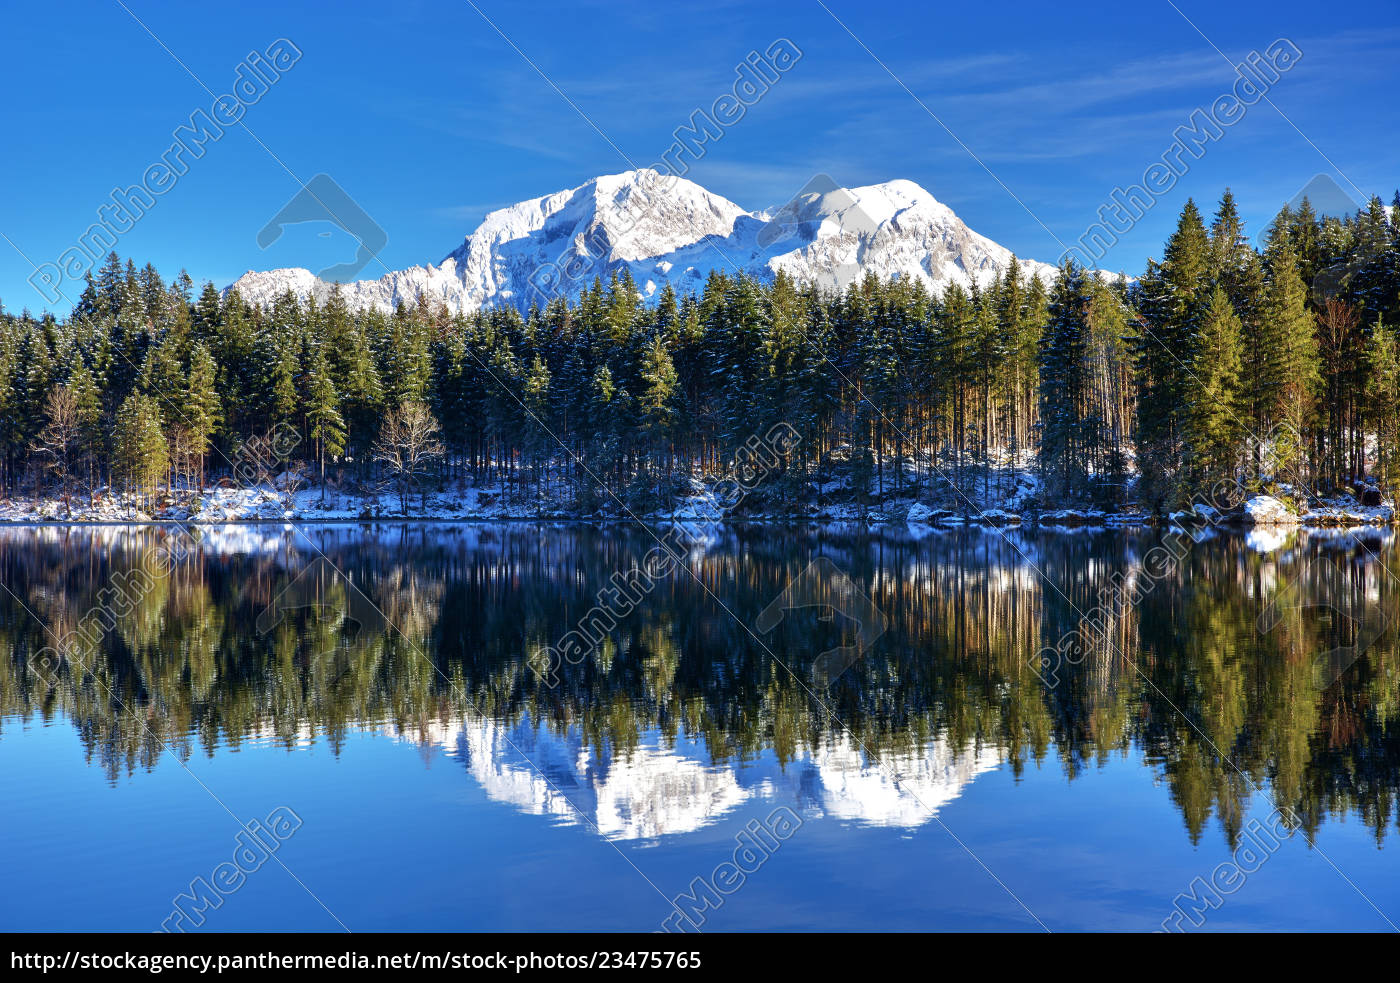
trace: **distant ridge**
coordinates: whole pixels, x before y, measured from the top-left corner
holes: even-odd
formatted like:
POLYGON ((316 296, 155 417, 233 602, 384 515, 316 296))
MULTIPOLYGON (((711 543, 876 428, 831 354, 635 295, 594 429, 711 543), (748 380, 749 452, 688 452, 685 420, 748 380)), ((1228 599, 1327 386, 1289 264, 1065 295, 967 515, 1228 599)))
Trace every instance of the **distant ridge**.
MULTIPOLYGON (((415 304, 420 298, 458 312, 505 304, 523 308, 558 297, 574 298, 597 278, 627 269, 645 297, 655 297, 668 283, 681 293, 700 289, 711 270, 743 271, 766 282, 782 269, 798 281, 834 289, 871 271, 882 277, 916 278, 935 291, 954 283, 988 282, 1010 266, 1012 252, 971 230, 954 212, 917 183, 904 180, 848 189, 817 179, 785 205, 754 213, 688 180, 643 169, 595 178, 581 185, 490 212, 477 229, 437 265, 417 266, 340 286, 351 308, 391 310, 399 303, 415 304)), ((245 273, 232 285, 248 302, 265 306, 287 291, 324 300, 333 287, 304 268, 245 273)), ((1048 281, 1054 266, 1022 260, 1023 269, 1048 281)))

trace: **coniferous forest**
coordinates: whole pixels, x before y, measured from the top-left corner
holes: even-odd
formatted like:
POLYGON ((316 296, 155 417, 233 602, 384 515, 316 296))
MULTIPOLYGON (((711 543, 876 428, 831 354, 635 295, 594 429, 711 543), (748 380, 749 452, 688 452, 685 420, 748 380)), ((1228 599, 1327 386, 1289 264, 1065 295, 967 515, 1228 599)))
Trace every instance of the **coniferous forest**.
POLYGON ((1085 506, 1168 512, 1211 483, 1275 492, 1286 472, 1289 495, 1323 494, 1374 486, 1391 497, 1400 478, 1400 195, 1389 209, 1378 198, 1352 216, 1319 218, 1308 203, 1281 213, 1255 249, 1228 190, 1210 217, 1188 201, 1161 255, 1136 278, 1099 276, 1068 263, 1045 285, 1014 265, 989 286, 931 295, 916 282, 866 279, 833 296, 777 276, 771 284, 714 272, 697 295, 664 294, 646 303, 626 275, 595 283, 575 302, 457 314, 422 303, 389 313, 350 310, 336 293, 319 303, 287 295, 265 310, 238 297, 108 256, 65 319, 0 311, 0 493, 73 500, 121 490, 150 507, 229 477, 246 444, 294 432, 291 467, 306 484, 353 492, 394 484, 410 512, 417 495, 489 483, 512 501, 560 501, 578 515, 667 507, 698 478, 725 474, 750 438, 786 421, 802 438, 763 482, 767 503, 811 511, 835 500, 867 505, 912 498, 985 508, 1007 500, 1025 475, 1036 476, 1028 508, 1085 506))

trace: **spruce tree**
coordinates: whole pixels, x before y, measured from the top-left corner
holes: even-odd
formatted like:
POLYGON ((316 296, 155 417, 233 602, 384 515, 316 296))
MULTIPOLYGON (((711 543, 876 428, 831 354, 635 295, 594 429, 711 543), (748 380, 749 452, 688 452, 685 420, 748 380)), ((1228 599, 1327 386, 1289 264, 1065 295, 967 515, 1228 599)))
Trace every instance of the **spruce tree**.
POLYGON ((1060 269, 1051 293, 1048 322, 1042 337, 1039 364, 1039 416, 1038 463, 1044 489, 1053 499, 1078 499, 1087 491, 1089 476, 1085 447, 1086 358, 1089 335, 1084 271, 1070 260, 1060 269))
POLYGON ((1379 319, 1372 330, 1368 355, 1370 371, 1368 389, 1371 423, 1376 436, 1375 458, 1376 462, 1376 476, 1382 486, 1394 494, 1400 482, 1400 338, 1395 330, 1379 319))
POLYGON ((640 397, 640 406, 650 445, 648 456, 654 463, 657 442, 667 447, 666 468, 670 469, 669 443, 676 417, 675 403, 678 393, 678 377, 670 352, 662 336, 658 334, 653 338, 644 355, 641 369, 642 389, 640 397))
POLYGON ((1307 484, 1300 473, 1306 441, 1305 433, 1312 420, 1315 397, 1321 382, 1320 363, 1313 315, 1308 306, 1307 290, 1300 274, 1290 235, 1276 238, 1268 257, 1269 275, 1261 316, 1263 324, 1262 334, 1271 350, 1278 354, 1267 361, 1273 384, 1264 412, 1274 425, 1268 437, 1270 444, 1269 472, 1277 478, 1281 474, 1292 474, 1298 481, 1307 484))
POLYGON ((101 430, 102 408, 100 391, 82 358, 78 356, 70 370, 67 385, 73 395, 80 431, 81 450, 80 455, 87 470, 89 490, 94 485, 94 470, 103 449, 104 435, 101 430))
POLYGON ((1197 206, 1189 199, 1168 242, 1160 265, 1150 261, 1138 287, 1138 305, 1141 315, 1138 325, 1135 359, 1139 382, 1138 419, 1138 453, 1142 492, 1149 505, 1157 511, 1184 498, 1183 476, 1184 452, 1182 411, 1196 345, 1195 334, 1199 299, 1210 271, 1210 244, 1197 206))
POLYGON ((525 441, 528 454, 533 466, 537 491, 547 475, 547 465, 554 445, 551 394, 551 373, 537 353, 532 360, 523 380, 523 400, 528 417, 524 425, 525 441))
POLYGON ((222 404, 217 389, 218 371, 212 354, 205 343, 199 341, 191 349, 189 370, 184 395, 184 419, 187 430, 187 448, 197 467, 198 486, 202 491, 204 484, 205 458, 212 445, 213 436, 222 421, 222 404))
POLYGON ((1190 489, 1204 489, 1232 478, 1243 455, 1244 432, 1241 377, 1242 371, 1241 323, 1224 288, 1216 285, 1201 314, 1197 346, 1187 385, 1185 442, 1190 489))
POLYGON ((347 431, 340 407, 340 399, 323 349, 317 345, 309 360, 306 390, 305 415, 308 426, 308 435, 316 447, 322 506, 325 501, 326 475, 326 456, 337 457, 345 452, 347 431))
POLYGON ((168 474, 170 466, 169 447, 163 430, 160 408, 152 397, 135 391, 123 404, 117 416, 114 443, 115 471, 128 491, 137 494, 145 510, 149 512, 162 479, 168 474))

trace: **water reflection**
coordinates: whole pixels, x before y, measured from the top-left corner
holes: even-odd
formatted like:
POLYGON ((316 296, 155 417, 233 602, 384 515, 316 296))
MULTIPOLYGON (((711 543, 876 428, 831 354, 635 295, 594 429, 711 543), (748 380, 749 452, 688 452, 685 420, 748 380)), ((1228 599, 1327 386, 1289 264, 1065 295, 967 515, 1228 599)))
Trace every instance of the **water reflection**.
POLYGON ((182 755, 215 755, 249 741, 275 741, 294 751, 320 739, 339 752, 348 734, 367 728, 445 751, 498 803, 625 840, 691 833, 759 797, 848 823, 917 828, 989 768, 1059 768, 1067 777, 1134 750, 1168 787, 1193 842, 1214 822, 1233 843, 1252 790, 1265 785, 1311 834, 1331 817, 1352 812, 1384 839, 1400 774, 1395 626, 1400 620, 1390 532, 1193 537, 1165 570, 1152 564, 1151 550, 1178 541, 1157 533, 1095 532, 1068 534, 729 528, 689 552, 687 570, 662 579, 585 660, 560 665, 557 686, 545 685, 529 661, 580 623, 614 574, 633 567, 656 541, 633 527, 419 526, 213 527, 188 542, 174 527, 9 528, 0 533, 1 716, 68 720, 93 766, 111 779, 157 767, 166 744, 182 755), (769 634, 755 632, 759 616, 816 556, 828 557, 887 617, 884 635, 814 700, 812 660, 851 639, 858 627, 815 608, 793 609, 769 634), (346 576, 314 587, 316 601, 254 626, 288 584, 322 555, 346 576), (107 612, 90 648, 48 672, 32 658, 59 636, 93 624, 93 608, 107 612), (344 617, 347 593, 363 589, 394 628, 363 631, 344 617), (1078 631, 1084 642, 1046 683, 1034 656, 1078 631), (1350 646, 1356 653, 1330 685, 1319 684, 1317 656, 1350 646), (113 584, 136 584, 129 604, 112 604, 113 584), (1108 593, 1134 603, 1104 606, 1108 593))
POLYGON ((431 726, 415 735, 389 731, 459 760, 492 799, 533 815, 549 816, 564 824, 582 824, 613 840, 647 839, 698 830, 753 799, 776 801, 805 815, 875 826, 920 827, 980 773, 996 767, 1002 759, 994 749, 955 749, 939 738, 915 753, 888 755, 875 764, 850 738, 837 738, 818 747, 802 749, 783 765, 765 753, 747 761, 714 762, 702 741, 669 740, 658 732, 646 733, 624 756, 586 743, 576 728, 559 732, 541 726, 527 714, 512 725, 468 713, 464 723, 431 726))

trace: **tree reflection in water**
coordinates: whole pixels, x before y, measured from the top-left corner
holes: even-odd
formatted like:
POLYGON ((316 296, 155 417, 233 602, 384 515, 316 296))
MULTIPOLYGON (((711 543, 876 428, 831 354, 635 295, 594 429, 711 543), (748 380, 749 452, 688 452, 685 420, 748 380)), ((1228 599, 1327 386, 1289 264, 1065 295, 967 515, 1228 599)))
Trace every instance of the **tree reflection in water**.
POLYGON ((603 836, 646 837, 694 829, 760 791, 847 820, 914 827, 987 767, 1060 768, 1070 779, 1112 755, 1138 751, 1168 786, 1194 842, 1214 817, 1233 843, 1252 790, 1262 784, 1313 833, 1329 816, 1355 812, 1382 840, 1390 823, 1400 764, 1395 629, 1386 630, 1328 686, 1319 684, 1318 656, 1354 644, 1367 625, 1347 612, 1363 607, 1391 627, 1400 623, 1397 561, 1390 534, 1205 538, 1132 606, 1111 610, 1082 658, 1043 683, 1034 656, 1080 626, 1106 590, 1144 576, 1143 557, 1163 533, 907 532, 734 526, 689 557, 689 570, 662 580, 587 659, 560 667, 557 687, 544 685, 527 660, 574 628, 612 576, 636 563, 656 541, 638 528, 507 525, 209 527, 173 565, 161 561, 174 527, 15 527, 0 532, 0 716, 71 720, 92 763, 112 778, 156 766, 167 744, 183 757, 270 739, 292 749, 318 738, 339 753, 347 735, 364 728, 442 746, 497 799, 570 822, 581 811, 603 836), (836 720, 809 693, 814 657, 849 641, 857 626, 813 608, 791 610, 769 634, 754 633, 759 615, 816 556, 828 556, 887 617, 880 639, 822 693, 836 720), (345 619, 347 583, 328 578, 323 603, 286 611, 264 635, 254 625, 280 591, 321 553, 371 598, 393 628, 361 631, 345 619), (74 630, 117 576, 139 569, 143 588, 91 650, 50 677, 30 669, 30 657, 58 636, 74 630))

